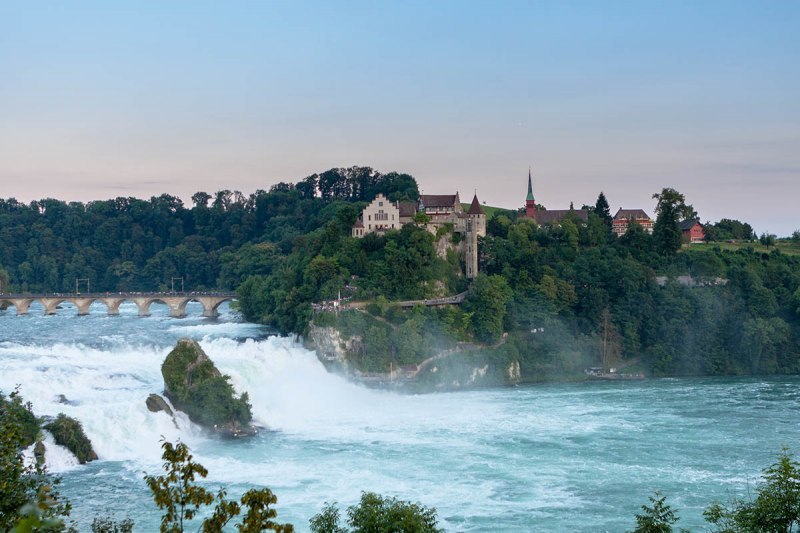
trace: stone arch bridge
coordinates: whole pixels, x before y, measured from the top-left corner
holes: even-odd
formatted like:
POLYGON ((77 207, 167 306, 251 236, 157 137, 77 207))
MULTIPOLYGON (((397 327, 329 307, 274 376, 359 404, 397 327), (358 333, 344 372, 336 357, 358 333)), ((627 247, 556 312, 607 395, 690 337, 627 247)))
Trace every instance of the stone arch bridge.
POLYGON ((126 293, 53 294, 0 294, 0 309, 5 309, 11 306, 15 307, 17 315, 28 315, 31 303, 38 302, 43 306, 45 315, 53 315, 57 313, 60 303, 71 303, 76 307, 78 316, 89 314, 89 308, 92 303, 99 301, 106 305, 108 315, 118 315, 120 305, 126 301, 132 301, 137 305, 139 316, 150 316, 150 305, 156 302, 166 304, 169 309, 169 316, 175 318, 182 318, 186 316, 186 305, 192 301, 199 302, 203 307, 203 317, 215 318, 218 316, 218 308, 223 302, 236 300, 236 293, 214 292, 171 293, 153 293, 132 292, 126 293))

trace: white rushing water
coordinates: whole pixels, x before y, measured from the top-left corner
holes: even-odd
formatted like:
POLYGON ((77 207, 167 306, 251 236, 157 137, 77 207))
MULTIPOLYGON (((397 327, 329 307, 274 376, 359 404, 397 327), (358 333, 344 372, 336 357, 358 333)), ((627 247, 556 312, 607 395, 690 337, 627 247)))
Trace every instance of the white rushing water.
POLYGON ((800 381, 796 378, 651 380, 641 383, 585 383, 410 396, 363 388, 326 372, 314 354, 287 338, 266 337, 264 328, 240 322, 227 310, 218 322, 199 318, 199 309, 190 306, 187 320, 170 319, 162 312, 150 318, 136 318, 135 307, 123 307, 121 317, 105 317, 101 306, 88 317, 77 317, 70 308, 53 317, 42 317, 34 307, 29 317, 15 317, 12 311, 0 312, 0 390, 9 391, 18 384, 38 415, 56 416, 61 411, 80 420, 101 459, 88 465, 75 465, 72 456, 46 440, 50 469, 61 474, 82 531, 98 513, 133 517, 139 531, 156 530, 159 517, 141 477, 159 471, 161 438, 189 443, 197 460, 208 468, 211 486, 226 485, 234 495, 251 486, 269 486, 279 496, 278 517, 306 531, 308 519, 326 502, 355 503, 364 489, 436 506, 447 530, 500 531, 618 531, 633 528, 633 516, 652 491, 661 490, 679 510, 683 527, 702 528, 702 509, 714 499, 725 500, 751 483, 784 444, 797 448, 800 417, 800 381), (250 393, 255 422, 265 428, 256 438, 232 441, 209 438, 180 413, 176 423, 166 414, 148 412, 145 397, 164 388, 159 366, 177 339, 184 336, 196 338, 221 371, 230 375, 236 391, 250 393))

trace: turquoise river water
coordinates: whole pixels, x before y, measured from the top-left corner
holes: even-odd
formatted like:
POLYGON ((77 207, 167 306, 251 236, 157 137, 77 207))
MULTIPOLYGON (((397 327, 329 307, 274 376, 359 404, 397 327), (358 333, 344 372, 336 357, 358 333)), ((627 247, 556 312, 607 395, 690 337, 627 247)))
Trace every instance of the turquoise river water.
POLYGON ((199 304, 190 304, 187 319, 169 319, 165 307, 153 306, 154 316, 140 319, 133 304, 123 304, 121 317, 107 317, 101 304, 81 318, 69 304, 55 316, 41 316, 41 308, 33 306, 29 317, 16 317, 12 309, 0 313, 0 389, 8 391, 18 384, 39 415, 63 413, 80 419, 101 460, 78 466, 71 455, 50 445, 50 469, 63 477, 63 492, 72 499, 80 529, 85 531, 96 514, 134 518, 137 531, 157 531, 159 517, 142 477, 160 470, 160 438, 184 440, 209 472, 209 486, 225 485, 234 496, 255 485, 267 485, 278 495, 278 518, 306 532, 309 518, 326 502, 355 503, 364 489, 436 506, 443 527, 450 531, 623 531, 633 529, 635 514, 653 491, 660 489, 679 512, 681 527, 704 531, 702 511, 712 500, 726 501, 747 491, 784 445, 800 450, 800 377, 728 379, 656 379, 639 382, 590 382, 418 395, 406 395, 363 388, 326 372, 314 354, 289 339, 270 336, 260 326, 239 322, 227 308, 216 322, 200 318, 199 304), (150 413, 144 405, 148 393, 162 391, 161 362, 179 337, 195 338, 239 391, 249 391, 256 423, 266 428, 255 438, 229 442, 208 437, 181 415, 175 423, 163 413, 150 413))

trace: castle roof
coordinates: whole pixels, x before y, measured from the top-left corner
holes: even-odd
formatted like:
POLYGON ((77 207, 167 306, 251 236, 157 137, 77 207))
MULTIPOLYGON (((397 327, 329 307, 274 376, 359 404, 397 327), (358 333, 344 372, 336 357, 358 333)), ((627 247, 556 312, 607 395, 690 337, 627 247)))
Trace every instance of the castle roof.
POLYGON ((483 215, 484 212, 477 198, 476 192, 469 209, 468 212, 469 215, 483 215))
POLYGON ((361 218, 358 218, 353 226, 353 228, 364 228, 363 222, 361 218))
POLYGON ((644 210, 640 209, 624 209, 620 208, 613 218, 616 220, 621 219, 648 220, 650 220, 650 218, 644 210))
POLYGON ((412 217, 416 214, 417 210, 417 203, 413 202, 402 202, 402 201, 398 203, 399 215, 401 217, 412 217))
POLYGON ((589 211, 584 209, 578 210, 569 209, 565 210, 536 210, 535 219, 538 224, 557 223, 561 222, 568 214, 572 213, 579 219, 585 222, 588 221, 588 217, 589 211))
POLYGON ((426 208, 449 207, 454 207, 458 200, 458 194, 452 195, 420 195, 420 201, 426 208))
POLYGON ((693 228, 696 224, 700 224, 699 220, 695 219, 691 219, 693 220, 686 220, 679 223, 679 227, 681 231, 687 231, 693 228))

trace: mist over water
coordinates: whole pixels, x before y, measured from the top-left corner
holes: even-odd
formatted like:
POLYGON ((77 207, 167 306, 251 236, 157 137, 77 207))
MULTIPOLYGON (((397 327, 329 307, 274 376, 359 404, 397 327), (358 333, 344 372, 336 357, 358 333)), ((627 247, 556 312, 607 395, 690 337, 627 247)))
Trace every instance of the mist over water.
POLYGON ((305 531, 308 519, 327 501, 351 505, 365 489, 435 506, 447 530, 484 531, 619 531, 633 528, 634 515, 654 490, 661 490, 679 511, 681 526, 702 530, 702 509, 714 499, 724 501, 747 488, 784 444, 800 451, 800 379, 793 377, 758 379, 669 379, 640 382, 552 385, 410 396, 363 388, 326 372, 314 355, 289 339, 274 337, 264 327, 240 322, 226 307, 217 322, 200 318, 201 310, 190 305, 187 319, 168 319, 165 307, 153 306, 154 317, 139 318, 132 303, 121 308, 121 317, 107 317, 101 304, 84 318, 67 308, 48 318, 33 306, 29 317, 15 317, 13 309, 0 313, 0 388, 7 392, 18 384, 38 415, 54 416, 61 411, 81 421, 101 460, 79 467, 68 456, 49 445, 50 469, 63 475, 63 490, 74 502, 73 514, 85 530, 95 515, 110 513, 135 519, 138 531, 154 531, 160 519, 141 477, 160 471, 160 437, 188 442, 197 460, 209 469, 210 486, 226 485, 234 496, 254 485, 267 485, 278 495, 278 518, 305 531), (254 439, 224 441, 206 436, 184 416, 178 415, 177 425, 164 413, 150 413, 145 406, 146 395, 163 391, 160 364, 179 337, 196 338, 222 372, 230 375, 237 392, 249 392, 256 423, 265 428, 254 439))

